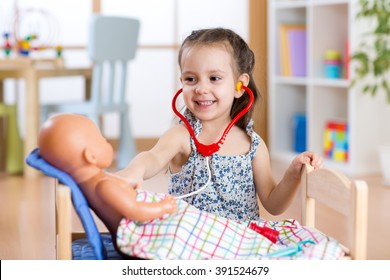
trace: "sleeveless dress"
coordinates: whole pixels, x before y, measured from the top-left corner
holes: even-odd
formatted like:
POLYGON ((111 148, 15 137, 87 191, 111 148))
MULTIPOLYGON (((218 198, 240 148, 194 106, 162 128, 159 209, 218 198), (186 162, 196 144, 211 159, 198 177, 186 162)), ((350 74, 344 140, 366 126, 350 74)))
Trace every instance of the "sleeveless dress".
MULTIPOLYGON (((253 120, 251 120, 246 129, 247 134, 251 137, 251 148, 247 154, 234 156, 223 156, 216 153, 210 156, 211 181, 207 188, 197 194, 183 199, 201 210, 235 221, 252 221, 260 219, 258 203, 254 183, 252 168, 252 161, 261 140, 260 136, 253 130, 253 120)), ((195 191, 204 186, 208 179, 208 174, 206 166, 206 158, 198 152, 193 139, 190 138, 192 150, 188 160, 179 172, 173 174, 169 169, 169 182, 168 191, 171 196, 180 196, 195 191)), ((194 130, 196 136, 199 134, 202 128, 201 122, 187 109, 184 114, 194 130)))

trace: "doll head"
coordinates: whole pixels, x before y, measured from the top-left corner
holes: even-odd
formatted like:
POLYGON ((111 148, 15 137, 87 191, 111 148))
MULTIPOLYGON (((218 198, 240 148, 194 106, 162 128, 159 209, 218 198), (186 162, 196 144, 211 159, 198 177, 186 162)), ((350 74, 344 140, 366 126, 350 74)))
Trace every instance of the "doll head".
POLYGON ((41 156, 48 162, 54 166, 72 175, 77 170, 82 170, 87 167, 96 167, 100 169, 106 168, 111 164, 113 157, 113 147, 108 143, 92 120, 84 116, 75 114, 60 114, 50 118, 44 123, 39 132, 38 143, 41 156))

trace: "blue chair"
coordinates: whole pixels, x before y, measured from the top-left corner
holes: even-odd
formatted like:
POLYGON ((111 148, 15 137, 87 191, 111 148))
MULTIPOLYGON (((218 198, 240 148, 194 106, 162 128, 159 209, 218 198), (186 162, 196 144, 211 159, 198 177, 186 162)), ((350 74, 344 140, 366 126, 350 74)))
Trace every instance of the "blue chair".
POLYGON ((28 165, 40 171, 44 174, 56 179, 55 203, 56 209, 56 255, 57 259, 73 259, 77 260, 84 259, 94 260, 113 259, 120 259, 124 258, 115 250, 110 234, 100 234, 87 201, 76 182, 65 172, 56 168, 47 162, 40 156, 38 147, 27 156, 25 160, 28 165), (85 231, 86 238, 78 239, 72 242, 71 210, 72 204, 80 220, 85 231))
POLYGON ((82 102, 66 104, 54 104, 42 105, 41 109, 43 120, 47 119, 51 113, 74 113, 86 115, 94 121, 103 132, 101 118, 105 113, 117 112, 120 116, 120 132, 118 153, 117 160, 117 168, 124 168, 136 153, 135 144, 132 134, 129 119, 129 107, 126 101, 126 92, 127 68, 129 61, 135 58, 136 51, 138 43, 138 37, 140 25, 139 20, 130 18, 106 16, 100 15, 93 15, 91 21, 90 26, 88 48, 88 53, 93 63, 93 69, 91 91, 91 98, 82 102))

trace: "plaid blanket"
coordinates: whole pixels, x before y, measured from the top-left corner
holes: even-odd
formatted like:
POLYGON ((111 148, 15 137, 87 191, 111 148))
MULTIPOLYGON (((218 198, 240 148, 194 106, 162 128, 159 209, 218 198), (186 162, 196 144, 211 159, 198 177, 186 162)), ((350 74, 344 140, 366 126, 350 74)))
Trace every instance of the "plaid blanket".
MULTIPOLYGON (((296 220, 288 220, 277 222, 263 220, 250 222, 245 224, 226 219, 200 210, 182 200, 178 200, 178 209, 176 213, 146 222, 138 222, 123 218, 118 228, 117 235, 117 245, 121 253, 146 259, 184 259, 188 260, 197 259, 337 259, 343 256, 344 252, 337 241, 312 228, 301 226, 296 220), (263 235, 251 229, 255 223, 256 226, 275 229, 278 233, 276 244, 263 235)), ((152 193, 145 191, 139 191, 136 200, 150 202, 161 200, 166 195, 152 193)))

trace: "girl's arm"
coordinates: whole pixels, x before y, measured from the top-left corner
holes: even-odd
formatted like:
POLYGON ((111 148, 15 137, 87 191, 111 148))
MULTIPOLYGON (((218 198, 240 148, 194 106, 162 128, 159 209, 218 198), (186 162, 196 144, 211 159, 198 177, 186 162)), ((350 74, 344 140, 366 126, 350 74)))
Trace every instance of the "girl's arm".
POLYGON ((190 152, 190 147, 189 134, 186 128, 182 125, 176 125, 163 134, 154 147, 148 151, 139 153, 129 164, 126 168, 117 172, 116 174, 126 178, 129 183, 137 187, 141 185, 144 179, 151 178, 161 171, 175 156, 186 154, 190 152))
POLYGON ((292 162, 286 171, 281 181, 277 185, 272 174, 268 149, 262 140, 260 145, 253 160, 253 169, 256 191, 262 204, 269 213, 273 215, 278 215, 283 213, 289 206, 293 200, 298 189, 301 177, 301 171, 304 165, 307 163, 311 164, 314 168, 319 168, 322 162, 322 158, 312 152, 305 152, 298 155, 292 162))

